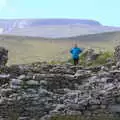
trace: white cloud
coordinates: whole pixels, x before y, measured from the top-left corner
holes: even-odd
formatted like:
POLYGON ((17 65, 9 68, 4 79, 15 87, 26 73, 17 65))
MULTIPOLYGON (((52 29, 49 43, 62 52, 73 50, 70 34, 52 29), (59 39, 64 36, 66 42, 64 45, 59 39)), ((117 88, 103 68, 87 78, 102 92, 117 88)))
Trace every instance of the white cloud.
POLYGON ((7 4, 7 0, 0 0, 0 11, 4 8, 5 8, 7 4))

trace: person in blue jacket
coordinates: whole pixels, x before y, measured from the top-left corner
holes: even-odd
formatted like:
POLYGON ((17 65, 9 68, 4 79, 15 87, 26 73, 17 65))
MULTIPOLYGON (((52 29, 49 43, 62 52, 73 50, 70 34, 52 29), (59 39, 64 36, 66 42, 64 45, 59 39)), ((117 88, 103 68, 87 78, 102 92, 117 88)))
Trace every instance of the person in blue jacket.
POLYGON ((73 45, 75 46, 70 50, 71 55, 72 53, 72 58, 74 61, 74 65, 77 65, 79 62, 79 56, 82 51, 83 50, 76 45, 78 44, 73 45))

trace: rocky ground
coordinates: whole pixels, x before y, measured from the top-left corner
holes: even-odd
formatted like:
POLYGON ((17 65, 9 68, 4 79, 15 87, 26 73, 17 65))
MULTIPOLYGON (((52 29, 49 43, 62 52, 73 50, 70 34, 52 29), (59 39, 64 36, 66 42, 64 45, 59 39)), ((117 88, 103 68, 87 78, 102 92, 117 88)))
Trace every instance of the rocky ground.
MULTIPOLYGON (((118 57, 119 57, 118 50, 120 49, 116 49, 115 56, 117 61, 113 62, 114 61, 109 61, 104 65, 93 67, 74 66, 68 63, 61 65, 51 65, 47 63, 35 63, 24 65, 19 65, 5 66, 5 62, 0 62, 2 63, 0 69, 0 120, 49 120, 51 116, 58 115, 77 115, 86 116, 89 120, 89 118, 94 116, 98 117, 102 114, 109 116, 118 116, 120 111, 120 63, 118 57)), ((3 58, 7 61, 7 54, 5 54, 3 58)))

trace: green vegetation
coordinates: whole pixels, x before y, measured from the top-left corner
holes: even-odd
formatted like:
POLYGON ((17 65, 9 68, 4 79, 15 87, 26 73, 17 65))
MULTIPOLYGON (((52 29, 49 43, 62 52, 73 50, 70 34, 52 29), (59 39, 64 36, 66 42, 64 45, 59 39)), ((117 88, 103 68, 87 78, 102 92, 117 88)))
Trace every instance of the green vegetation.
POLYGON ((107 52, 109 51, 101 53, 100 52, 100 56, 98 56, 98 58, 94 61, 93 61, 92 65, 100 65, 98 64, 102 65, 105 64, 108 59, 113 59, 113 53, 111 52, 107 52))
MULTIPOLYGON (((113 52, 106 51, 104 52, 100 52, 100 55, 96 58, 98 59, 88 62, 86 62, 86 58, 87 52, 84 52, 82 55, 81 53, 80 60, 79 61, 81 65, 86 66, 91 66, 104 65, 108 59, 113 59, 113 52)), ((67 61, 73 64, 73 60, 71 59, 70 59, 67 61)))
POLYGON ((35 62, 41 61, 45 61, 49 62, 54 60, 55 61, 64 61, 68 59, 69 55, 67 51, 69 51, 69 48, 71 48, 71 43, 53 42, 45 40, 40 39, 36 40, 33 39, 33 40, 26 39, 22 40, 22 38, 16 37, 15 39, 9 38, 11 39, 0 40, 0 46, 7 48, 9 52, 9 58, 8 65, 15 64, 23 64, 35 62))
POLYGON ((77 116, 55 116, 57 117, 52 117, 51 120, 84 120, 83 117, 77 116))
POLYGON ((112 116, 105 115, 101 115, 97 117, 91 117, 89 118, 81 116, 56 116, 51 118, 51 120, 119 120, 119 118, 118 117, 114 117, 111 115, 112 116))
POLYGON ((96 36, 95 38, 88 35, 89 36, 85 36, 79 37, 79 40, 69 39, 71 40, 65 39, 48 39, 50 40, 43 38, 23 37, 15 36, 0 36, 0 46, 7 48, 9 51, 9 58, 8 65, 15 64, 23 64, 35 62, 44 61, 54 64, 54 61, 58 61, 56 62, 59 63, 59 61, 66 61, 71 58, 69 51, 74 44, 75 43, 77 43, 79 47, 86 48, 86 49, 90 47, 96 49, 103 49, 111 51, 109 52, 113 51, 113 49, 116 43, 112 41, 114 40, 118 40, 119 35, 117 32, 116 34, 105 33, 103 34, 97 35, 93 35, 91 36, 96 36), (114 36, 112 37, 108 37, 112 35, 111 34, 114 36), (105 41, 102 40, 104 39, 105 41), (96 42, 95 40, 96 38, 96 42))

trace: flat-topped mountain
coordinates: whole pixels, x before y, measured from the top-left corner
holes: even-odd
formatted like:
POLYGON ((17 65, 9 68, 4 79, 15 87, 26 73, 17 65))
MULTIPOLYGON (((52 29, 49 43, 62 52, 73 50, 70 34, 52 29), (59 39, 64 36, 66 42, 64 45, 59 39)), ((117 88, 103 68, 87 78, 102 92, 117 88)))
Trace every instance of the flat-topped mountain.
POLYGON ((120 28, 114 27, 103 26, 102 24, 97 21, 93 20, 77 19, 0 19, 0 33, 3 34, 15 35, 22 36, 26 36, 43 37, 51 38, 65 37, 69 37, 81 35, 92 34, 104 32, 115 31, 119 31, 120 29, 120 28))

